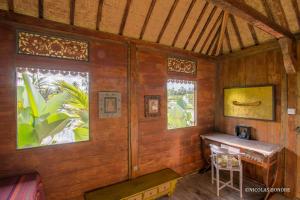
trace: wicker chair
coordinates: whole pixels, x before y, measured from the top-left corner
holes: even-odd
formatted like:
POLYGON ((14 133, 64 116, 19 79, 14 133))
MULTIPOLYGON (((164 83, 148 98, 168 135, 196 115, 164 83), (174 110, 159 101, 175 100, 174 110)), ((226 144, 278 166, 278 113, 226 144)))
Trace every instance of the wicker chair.
POLYGON ((233 148, 225 145, 221 145, 221 147, 211 144, 210 143, 211 155, 211 169, 212 183, 213 185, 215 180, 216 180, 217 186, 217 196, 219 196, 219 191, 225 187, 227 186, 231 188, 240 192, 240 198, 242 198, 243 176, 243 171, 241 159, 242 153, 240 153, 239 149, 233 148), (230 171, 230 180, 227 182, 220 181, 220 170, 230 171), (233 172, 235 171, 239 172, 239 188, 234 187, 233 184, 233 172), (216 178, 214 174, 214 172, 216 169, 216 178), (221 182, 222 186, 219 186, 221 182))

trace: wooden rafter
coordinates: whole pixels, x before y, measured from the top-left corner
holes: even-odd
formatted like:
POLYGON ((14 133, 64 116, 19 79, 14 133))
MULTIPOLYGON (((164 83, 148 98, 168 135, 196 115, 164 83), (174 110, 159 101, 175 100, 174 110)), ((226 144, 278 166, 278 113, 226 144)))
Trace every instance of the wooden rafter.
POLYGON ((99 0, 98 7, 97 15, 96 24, 96 30, 99 30, 100 25, 102 18, 102 13, 104 0, 99 0))
POLYGON ((215 53, 217 56, 220 52, 224 38, 225 32, 226 26, 227 28, 228 17, 228 13, 226 11, 223 13, 223 17, 220 31, 220 35, 218 41, 216 51, 215 53))
POLYGON ((75 0, 70 0, 70 25, 74 25, 75 10, 75 0))
POLYGON ((188 16, 189 16, 192 9, 196 1, 197 0, 192 0, 192 2, 190 4, 188 9, 178 30, 172 43, 172 46, 176 46, 175 45, 177 41, 178 37, 180 34, 188 18, 188 16))
POLYGON ((274 18, 273 14, 267 1, 268 0, 262 0, 262 3, 265 11, 269 19, 274 22, 275 21, 274 18))
POLYGON ((43 18, 43 14, 44 16, 43 12, 44 6, 43 7, 44 0, 38 0, 38 6, 39 18, 43 18))
POLYGON ((8 5, 8 9, 10 12, 14 12, 14 0, 7 0, 8 5))
POLYGON ((299 7, 297 1, 298 0, 292 0, 292 5, 294 6, 292 6, 296 15, 297 19, 298 26, 300 29, 300 16, 299 7))
POLYGON ((207 0, 210 2, 218 6, 232 14, 241 18, 245 20, 249 23, 272 35, 277 38, 288 37, 292 39, 296 38, 295 37, 290 31, 283 27, 270 20, 265 16, 258 11, 246 4, 236 0, 207 0))
POLYGON ((296 73, 296 66, 297 64, 294 56, 293 49, 292 44, 293 46, 293 42, 290 38, 286 38, 280 38, 278 41, 281 48, 282 53, 283 57, 283 61, 286 72, 286 73, 291 74, 296 73))
POLYGON ((288 24, 286 16, 280 0, 273 0, 272 3, 273 7, 280 22, 280 25, 287 29, 287 30, 291 30, 289 28, 289 24, 288 24))
POLYGON ((147 15, 146 17, 143 25, 142 28, 139 39, 143 39, 144 34, 150 18, 153 10, 155 6, 156 2, 156 0, 152 0, 148 10, 147 15))
POLYGON ((162 28, 159 34, 157 39, 157 43, 160 43, 160 41, 164 33, 167 26, 168 25, 171 18, 177 5, 179 1, 180 0, 174 0, 173 4, 164 23, 162 28))
POLYGON ((204 41, 200 49, 199 53, 201 53, 209 40, 209 39, 212 35, 213 31, 214 31, 222 18, 224 11, 220 12, 220 13, 217 19, 213 25, 207 36, 207 37, 204 41))
POLYGON ((209 4, 206 2, 196 21, 192 30, 189 35, 187 40, 186 41, 185 46, 184 44, 184 49, 186 49, 190 41, 190 40, 194 34, 200 22, 200 21, 202 18, 209 4))
POLYGON ((228 30, 226 27, 225 32, 225 36, 227 44, 228 47, 230 52, 232 52, 232 48, 229 36, 228 30))
POLYGON ((243 49, 244 47, 244 46, 240 33, 239 29, 234 16, 231 14, 229 16, 231 20, 234 30, 235 33, 237 37, 240 48, 243 49))
POLYGON ((258 38, 254 28, 253 25, 249 24, 248 23, 248 27, 252 37, 254 44, 257 45, 259 44, 258 38))
POLYGON ((211 43, 208 48, 206 52, 206 54, 208 54, 213 46, 216 42, 216 40, 217 40, 220 33, 221 27, 222 26, 219 26, 217 31, 216 31, 214 35, 211 43))
POLYGON ((216 51, 217 53, 217 45, 220 40, 220 36, 222 35, 218 34, 218 37, 216 41, 215 42, 214 47, 211 53, 209 52, 208 51, 208 55, 212 56, 213 55, 217 56, 216 51))
POLYGON ((127 0, 126 6, 124 12, 121 23, 119 31, 120 36, 121 35, 123 35, 123 33, 127 19, 128 16, 131 3, 131 0, 127 0))
POLYGON ((197 38, 193 46, 192 51, 194 51, 198 45, 199 42, 204 34, 204 32, 205 32, 208 25, 211 21, 211 20, 215 13, 217 8, 215 5, 214 7, 210 13, 204 26, 202 27, 200 28, 202 28, 200 33, 197 38))

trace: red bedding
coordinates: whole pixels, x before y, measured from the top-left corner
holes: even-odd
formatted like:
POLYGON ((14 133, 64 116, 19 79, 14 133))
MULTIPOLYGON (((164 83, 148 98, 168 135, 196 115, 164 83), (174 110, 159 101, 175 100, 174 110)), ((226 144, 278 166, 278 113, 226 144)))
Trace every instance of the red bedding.
POLYGON ((41 179, 38 173, 31 173, 33 174, 28 174, 20 176, 12 177, 8 178, 0 179, 0 200, 43 200, 46 198, 45 197, 41 181, 41 179))

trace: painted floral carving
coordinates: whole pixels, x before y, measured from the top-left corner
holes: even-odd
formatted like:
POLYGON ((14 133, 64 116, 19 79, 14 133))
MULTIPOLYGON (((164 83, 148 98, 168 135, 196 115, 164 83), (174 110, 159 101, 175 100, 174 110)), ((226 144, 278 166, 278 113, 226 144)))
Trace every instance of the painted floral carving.
POLYGON ((82 41, 51 36, 34 33, 25 32, 21 31, 17 33, 18 39, 18 53, 21 54, 52 57, 59 58, 78 60, 84 61, 88 61, 88 42, 82 41))
POLYGON ((197 66, 195 61, 187 60, 179 58, 170 57, 169 59, 168 57, 168 72, 172 72, 183 73, 192 75, 196 75, 197 66))

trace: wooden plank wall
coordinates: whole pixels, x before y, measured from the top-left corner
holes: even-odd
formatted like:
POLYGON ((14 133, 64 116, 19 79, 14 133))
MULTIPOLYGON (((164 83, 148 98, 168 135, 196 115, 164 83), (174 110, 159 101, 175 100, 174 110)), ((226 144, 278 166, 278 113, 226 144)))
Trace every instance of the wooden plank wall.
MULTIPOLYGON (((129 178, 128 169, 128 125, 130 121, 128 117, 128 108, 134 109, 128 105, 128 46, 127 42, 104 40, 95 33, 92 37, 86 37, 78 33, 72 33, 22 25, 0 22, 0 127, 0 177, 37 171, 41 174, 46 193, 47 199, 83 199, 83 193, 88 190, 122 181, 129 178), (40 67, 70 70, 81 70, 90 72, 90 122, 91 126, 90 141, 73 144, 67 144, 21 150, 16 150, 16 109, 15 70, 16 66, 25 67, 40 67), (16 26, 26 30, 44 32, 90 40, 90 62, 80 62, 50 58, 16 55, 15 30, 16 26), (98 98, 97 93, 100 91, 120 91, 122 95, 122 117, 113 119, 98 119, 98 98)), ((166 58, 173 53, 167 50, 161 51, 152 48, 140 49, 140 46, 137 51, 137 60, 138 82, 133 82, 137 89, 138 103, 134 105, 138 111, 137 169, 136 175, 140 175, 167 167, 170 167, 181 173, 188 173, 201 167, 201 160, 199 147, 200 143, 198 134, 212 129, 214 125, 215 66, 212 62, 196 58, 198 65, 198 76, 194 79, 198 81, 198 119, 199 123, 197 127, 170 131, 166 131, 166 81, 168 76, 166 72, 166 58), (144 119, 144 94, 157 94, 162 95, 162 116, 155 119, 144 119)), ((177 54, 178 56, 190 58, 188 54, 177 54)))
MULTIPOLYGON (((296 170, 297 165, 296 144, 296 137, 295 128, 297 124, 296 117, 300 115, 298 110, 296 115, 287 115, 287 107, 293 108, 297 108, 297 90, 299 90, 299 81, 297 84, 296 75, 286 75, 283 64, 282 57, 279 49, 275 49, 248 56, 241 56, 233 57, 222 60, 218 72, 219 80, 217 96, 216 119, 215 124, 217 130, 231 134, 233 134, 235 125, 247 125, 254 128, 253 137, 258 140, 276 144, 280 144, 284 146, 284 151, 281 157, 280 172, 279 180, 277 185, 282 185, 291 189, 291 192, 286 194, 288 197, 294 197, 296 186, 296 170), (248 86, 259 85, 264 85, 267 84, 274 84, 276 87, 276 121, 266 121, 223 117, 223 87, 230 87, 248 86)), ((245 167, 246 174, 252 178, 262 182, 264 171, 257 167, 247 164, 245 167)))
MULTIPOLYGON (((286 113, 287 101, 287 76, 284 69, 281 53, 279 49, 275 49, 248 56, 240 56, 223 59, 220 64, 218 73, 219 81, 217 92, 216 115, 215 125, 217 130, 223 132, 230 134, 234 134, 234 127, 237 125, 247 125, 253 127, 253 132, 252 137, 258 140, 281 145, 286 146, 286 140, 288 128, 286 113), (261 85, 265 85, 267 84, 271 84, 275 85, 276 115, 276 121, 268 121, 245 119, 228 117, 224 117, 223 112, 223 88, 230 87, 250 86, 261 85)), ((264 171, 258 167, 253 166, 245 163, 244 167, 247 175, 248 176, 255 179, 262 183, 264 171)), ((277 185, 282 185, 284 181, 284 164, 284 152, 281 157, 281 164, 279 180, 277 185)), ((285 181, 285 186, 291 186, 292 191, 294 189, 292 180, 285 181)), ((287 156, 287 151, 285 153, 287 156)))
POLYGON ((137 86, 138 90, 139 136, 139 147, 138 151, 139 175, 155 171, 162 168, 169 167, 174 168, 178 173, 184 174, 200 168, 203 164, 201 159, 199 159, 201 155, 199 147, 200 141, 199 134, 213 130, 214 122, 215 95, 214 94, 216 78, 215 80, 216 69, 215 64, 204 60, 198 60, 197 77, 177 76, 171 76, 167 74, 166 63, 168 56, 179 56, 168 52, 160 52, 142 48, 138 48, 137 56, 138 70, 138 77, 137 86), (197 104, 198 124, 196 127, 171 130, 167 130, 167 98, 166 83, 168 78, 184 79, 197 81, 197 104), (161 116, 156 118, 144 118, 144 95, 161 95, 161 116))

